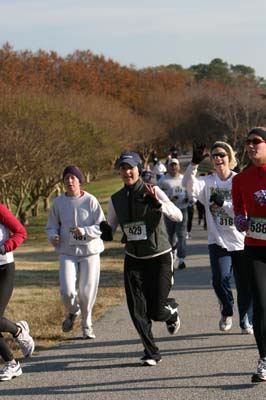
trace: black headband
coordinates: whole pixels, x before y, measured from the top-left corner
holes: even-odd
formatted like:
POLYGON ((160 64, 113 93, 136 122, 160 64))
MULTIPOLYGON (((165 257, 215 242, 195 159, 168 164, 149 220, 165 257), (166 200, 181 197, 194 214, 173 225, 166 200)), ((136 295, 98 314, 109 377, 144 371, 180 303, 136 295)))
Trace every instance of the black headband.
POLYGON ((254 127, 256 128, 253 128, 249 131, 248 136, 252 134, 255 134, 263 138, 264 139, 266 139, 266 131, 263 129, 258 127, 254 127))

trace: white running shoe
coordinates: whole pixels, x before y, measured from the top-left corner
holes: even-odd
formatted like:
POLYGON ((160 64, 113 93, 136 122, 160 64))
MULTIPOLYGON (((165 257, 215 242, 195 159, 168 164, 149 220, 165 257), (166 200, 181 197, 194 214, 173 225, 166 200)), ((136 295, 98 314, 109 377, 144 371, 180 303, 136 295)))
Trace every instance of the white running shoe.
POLYGON ((241 333, 244 334, 249 335, 253 335, 254 331, 253 332, 253 328, 251 325, 250 327, 242 328, 241 329, 241 333))
POLYGON ((219 329, 222 331, 229 331, 232 327, 232 318, 231 316, 227 316, 227 317, 222 315, 220 320, 219 323, 219 329))
POLYGON ((21 328, 21 332, 18 336, 14 338, 15 340, 18 344, 25 358, 31 356, 34 350, 35 346, 33 338, 29 335, 30 332, 28 323, 25 321, 20 321, 16 323, 17 326, 21 328))
POLYGON ((91 327, 85 328, 83 328, 83 339, 95 339, 96 337, 96 336, 94 332, 92 325, 91 327))
POLYGON ((6 362, 5 361, 4 366, 0 371, 0 381, 7 381, 19 376, 22 374, 22 370, 18 361, 16 364, 12 364, 11 362, 6 362))
POLYGON ((252 376, 252 382, 254 383, 261 382, 265 382, 266 380, 266 358, 260 358, 258 361, 257 373, 252 376))
POLYGON ((69 313, 64 321, 63 320, 62 327, 62 331, 66 333, 66 332, 70 332, 73 328, 74 323, 76 319, 80 314, 80 309, 77 313, 73 314, 69 313))

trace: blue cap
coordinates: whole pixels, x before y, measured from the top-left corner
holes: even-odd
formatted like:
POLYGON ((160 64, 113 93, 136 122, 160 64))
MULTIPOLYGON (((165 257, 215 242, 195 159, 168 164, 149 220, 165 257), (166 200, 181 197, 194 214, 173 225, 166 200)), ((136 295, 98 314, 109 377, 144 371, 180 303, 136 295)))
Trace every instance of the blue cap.
POLYGON ((118 165, 120 168, 122 164, 126 163, 130 165, 133 168, 140 165, 142 161, 141 160, 140 156, 137 153, 133 152, 125 152, 121 154, 119 159, 118 161, 118 165))

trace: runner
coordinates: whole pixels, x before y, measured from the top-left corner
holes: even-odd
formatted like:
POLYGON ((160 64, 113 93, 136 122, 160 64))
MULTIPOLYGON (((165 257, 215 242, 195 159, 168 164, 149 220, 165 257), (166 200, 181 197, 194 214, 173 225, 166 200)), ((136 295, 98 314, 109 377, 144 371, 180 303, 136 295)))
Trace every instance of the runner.
POLYGON ((168 173, 159 180, 158 185, 166 194, 173 203, 181 210, 183 217, 181 222, 171 221, 166 215, 165 222, 174 257, 174 266, 182 269, 186 268, 185 260, 186 256, 186 241, 187 229, 188 211, 187 211, 189 203, 188 195, 186 190, 182 184, 182 180, 183 176, 180 172, 180 167, 178 159, 174 158, 170 158, 168 162, 168 173), (178 261, 178 264, 175 262, 178 261))
POLYGON ((121 177, 124 183, 124 187, 111 196, 108 208, 107 223, 102 223, 101 228, 107 239, 109 234, 112 240, 112 234, 120 223, 122 231, 122 241, 125 245, 124 278, 128 308, 135 327, 141 338, 144 348, 144 354, 140 361, 141 365, 148 366, 154 366, 161 361, 161 355, 158 347, 156 346, 152 332, 152 321, 165 321, 169 333, 174 334, 178 331, 180 324, 176 300, 168 298, 172 284, 173 274, 173 263, 171 249, 164 223, 163 214, 175 221, 181 221, 182 213, 168 198, 158 186, 152 186, 144 183, 140 176, 141 170, 141 160, 138 154, 134 152, 126 152, 121 154, 118 165, 121 177))
POLYGON ((10 348, 9 347, 2 334, 4 332, 9 332, 18 344, 24 356, 27 357, 33 353, 34 349, 34 342, 32 338, 29 334, 29 324, 25 321, 20 321, 16 323, 10 321, 3 316, 12 294, 14 286, 15 272, 15 266, 13 252, 25 239, 27 235, 25 229, 10 211, 2 204, 0 204, 0 354, 4 362, 4 366, 0 371, 0 381, 6 381, 19 376, 23 373, 19 362, 15 360, 10 348))
POLYGON ((259 354, 257 373, 252 376, 252 382, 266 381, 266 127, 257 127, 250 130, 246 142, 246 148, 248 156, 251 162, 250 166, 237 175, 233 180, 232 192, 236 227, 241 232, 247 231, 245 239, 245 255, 247 262, 253 297, 254 308, 253 312, 254 332, 256 342, 259 354))
POLYGON ((92 320, 92 310, 95 303, 97 294, 100 274, 100 254, 104 248, 103 243, 100 237, 101 233, 99 226, 100 222, 104 219, 104 214, 96 198, 92 195, 85 191, 81 190, 81 185, 84 181, 83 175, 77 166, 70 165, 65 168, 63 172, 63 181, 65 186, 66 192, 55 199, 51 208, 46 229, 49 241, 52 243, 59 255, 59 274, 61 298, 67 312, 66 318, 63 322, 62 327, 63 332, 70 332, 77 317, 81 314, 81 323, 83 339, 93 339, 96 337, 93 329, 92 320), (78 293, 75 289, 78 284, 78 293))
POLYGON ((209 175, 196 177, 198 165, 206 156, 203 145, 193 147, 193 156, 191 164, 188 166, 184 176, 183 183, 194 198, 198 199, 205 207, 208 233, 208 246, 212 275, 212 284, 215 292, 219 300, 221 312, 219 323, 219 327, 221 331, 229 331, 232 326, 232 318, 234 311, 234 300, 231 287, 232 269, 234 274, 236 285, 240 327, 243 334, 253 334, 252 321, 252 310, 251 289, 249 283, 244 253, 244 233, 239 233, 234 224, 234 218, 231 194, 232 180, 236 173, 232 171, 236 164, 234 153, 230 145, 224 142, 218 141, 213 144, 210 150, 210 156, 215 172, 209 175))

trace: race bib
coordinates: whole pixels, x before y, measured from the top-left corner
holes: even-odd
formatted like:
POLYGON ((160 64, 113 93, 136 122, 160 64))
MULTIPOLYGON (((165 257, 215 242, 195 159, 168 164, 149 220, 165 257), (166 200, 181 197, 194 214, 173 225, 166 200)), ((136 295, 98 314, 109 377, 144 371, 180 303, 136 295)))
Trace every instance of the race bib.
POLYGON ((134 222, 126 224, 123 226, 123 230, 127 237, 127 240, 130 241, 146 240, 147 238, 147 232, 145 223, 142 221, 136 221, 138 222, 134 222))
POLYGON ((215 213, 214 218, 216 223, 219 227, 219 229, 226 230, 230 230, 234 228, 234 222, 233 217, 230 217, 223 209, 219 208, 217 208, 216 215, 215 213))
POLYGON ((72 245, 86 245, 89 241, 90 240, 88 236, 84 235, 79 235, 71 231, 69 233, 69 244, 72 245))
POLYGON ((266 240, 266 218, 260 217, 251 217, 251 222, 249 230, 247 232, 247 236, 252 238, 262 240, 266 240))

